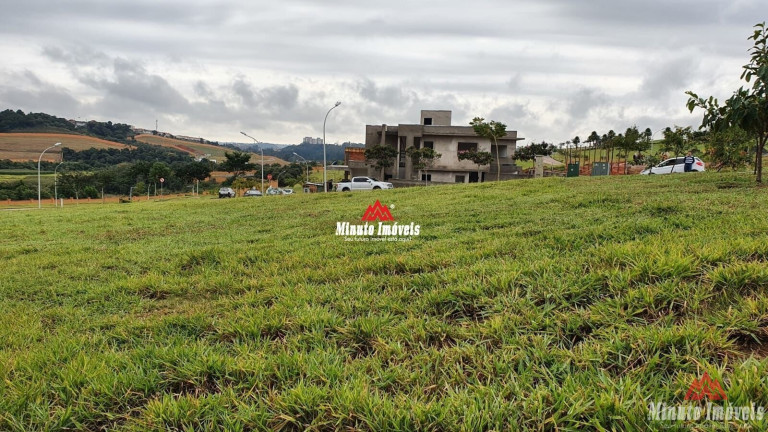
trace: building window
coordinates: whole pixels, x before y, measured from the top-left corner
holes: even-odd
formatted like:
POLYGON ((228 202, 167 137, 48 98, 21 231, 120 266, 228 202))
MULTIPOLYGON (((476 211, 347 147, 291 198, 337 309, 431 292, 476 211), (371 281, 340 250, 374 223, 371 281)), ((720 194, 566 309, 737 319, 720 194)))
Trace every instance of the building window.
POLYGON ((434 149, 434 142, 432 141, 424 141, 424 148, 427 148, 434 149))
POLYGON ((476 152, 478 148, 478 143, 460 142, 458 144, 458 153, 468 152, 476 152))
POLYGON ((424 121, 424 125, 432 125, 432 118, 426 118, 425 116, 424 121))
POLYGON ((423 181, 431 181, 431 174, 422 174, 421 179, 423 181))
POLYGON ((455 183, 465 183, 465 176, 463 175, 456 175, 455 178, 455 183))

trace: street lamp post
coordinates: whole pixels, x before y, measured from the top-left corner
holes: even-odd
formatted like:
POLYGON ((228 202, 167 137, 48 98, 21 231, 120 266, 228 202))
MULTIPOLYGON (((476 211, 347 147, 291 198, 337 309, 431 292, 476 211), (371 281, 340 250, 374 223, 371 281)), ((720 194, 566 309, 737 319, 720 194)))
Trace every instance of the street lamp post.
POLYGON ((261 145, 262 143, 244 132, 241 131, 240 133, 245 136, 253 140, 255 144, 257 144, 261 153, 261 189, 263 193, 264 191, 264 160, 263 149, 261 145))
POLYGON ((278 173, 276 180, 278 187, 279 189, 279 182, 280 176, 286 172, 288 172, 285 169, 283 170, 282 171, 278 173))
POLYGON ((327 171, 326 150, 326 136, 325 132, 326 128, 326 124, 328 116, 333 109, 341 105, 341 101, 337 101, 334 106, 330 108, 326 114, 323 125, 323 188, 326 193, 328 192, 327 183, 327 171))
POLYGON ((58 202, 57 183, 57 171, 60 166, 64 163, 63 159, 56 167, 54 172, 55 178, 54 184, 55 182, 55 204, 58 208, 58 202))
POLYGON ((293 152, 294 155, 300 158, 305 162, 306 166, 306 172, 307 184, 309 181, 309 170, 308 161, 303 157, 295 152, 293 152))
POLYGON ((43 155, 46 151, 50 149, 61 145, 61 142, 58 142, 53 145, 47 148, 41 153, 39 158, 38 161, 38 207, 40 210, 41 206, 41 172, 40 174, 41 160, 43 155))

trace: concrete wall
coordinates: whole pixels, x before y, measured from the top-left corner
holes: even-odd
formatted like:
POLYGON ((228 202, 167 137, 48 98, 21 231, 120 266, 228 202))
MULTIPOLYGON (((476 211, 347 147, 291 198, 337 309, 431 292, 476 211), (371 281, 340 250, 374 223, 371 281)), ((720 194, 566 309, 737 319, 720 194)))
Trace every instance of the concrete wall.
MULTIPOLYGON (((458 146, 459 142, 474 142, 478 144, 478 151, 490 151, 491 145, 488 139, 477 137, 457 137, 435 136, 424 136, 422 142, 427 141, 433 141, 435 151, 441 154, 441 157, 435 161, 433 168, 457 171, 478 171, 477 165, 470 161, 460 161, 458 158, 458 146)), ((489 167, 485 166, 481 171, 487 171, 489 167)))
POLYGON ((452 112, 448 110, 422 110, 421 113, 420 124, 424 126, 424 118, 432 118, 432 125, 449 126, 451 125, 451 118, 452 112))
POLYGON ((430 170, 431 178, 432 182, 439 183, 455 183, 455 179, 456 175, 463 175, 465 179, 466 184, 469 180, 469 174, 464 172, 431 172, 430 170))

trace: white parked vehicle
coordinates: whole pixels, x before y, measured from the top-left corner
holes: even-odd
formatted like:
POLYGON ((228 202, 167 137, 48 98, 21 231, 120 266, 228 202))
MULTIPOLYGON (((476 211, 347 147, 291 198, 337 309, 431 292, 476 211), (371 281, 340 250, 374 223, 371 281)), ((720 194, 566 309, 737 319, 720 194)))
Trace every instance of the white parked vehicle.
MULTIPOLYGON (((643 170, 640 174, 644 175, 657 174, 684 173, 684 161, 685 157, 677 157, 675 158, 671 158, 664 161, 653 167, 643 170)), ((697 157, 694 157, 694 161, 691 172, 705 172, 705 167, 703 161, 697 157)))
POLYGON ((245 192, 243 196, 246 197, 260 197, 262 196, 262 192, 260 190, 254 189, 250 189, 246 191, 245 192))
POLYGON ((269 187, 266 192, 266 195, 289 195, 293 194, 293 190, 291 189, 285 188, 287 189, 269 187))
POLYGON ((377 179, 363 176, 357 176, 359 177, 354 177, 349 181, 339 182, 336 186, 336 190, 342 192, 364 190, 392 189, 393 187, 392 183, 379 181, 377 179))
POLYGON ((236 196, 236 192, 231 188, 227 187, 221 187, 218 192, 219 198, 224 198, 226 197, 233 198, 236 196))

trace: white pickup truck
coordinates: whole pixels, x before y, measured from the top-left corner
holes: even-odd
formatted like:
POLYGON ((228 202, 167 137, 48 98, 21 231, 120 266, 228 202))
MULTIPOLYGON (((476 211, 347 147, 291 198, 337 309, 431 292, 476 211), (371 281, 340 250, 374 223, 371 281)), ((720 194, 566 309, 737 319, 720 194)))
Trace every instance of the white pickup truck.
POLYGON ((351 181, 343 181, 338 183, 336 187, 336 191, 346 192, 350 191, 367 190, 392 189, 393 187, 392 183, 379 181, 374 178, 357 176, 351 179, 351 181))

